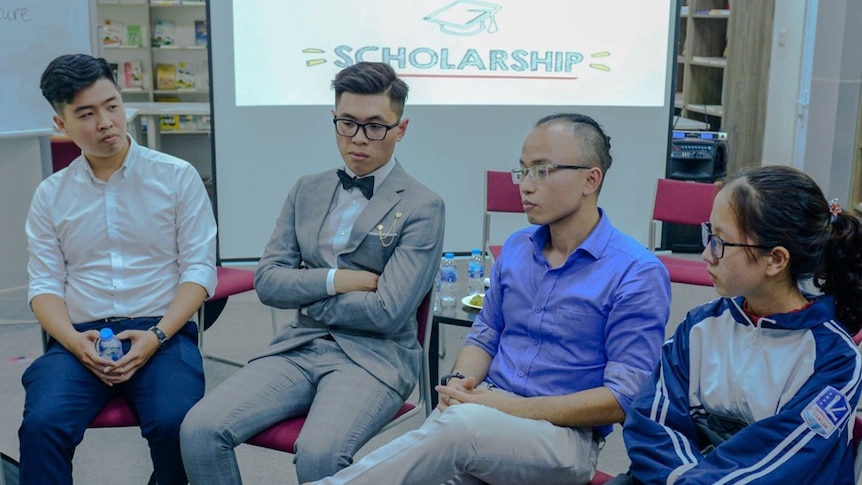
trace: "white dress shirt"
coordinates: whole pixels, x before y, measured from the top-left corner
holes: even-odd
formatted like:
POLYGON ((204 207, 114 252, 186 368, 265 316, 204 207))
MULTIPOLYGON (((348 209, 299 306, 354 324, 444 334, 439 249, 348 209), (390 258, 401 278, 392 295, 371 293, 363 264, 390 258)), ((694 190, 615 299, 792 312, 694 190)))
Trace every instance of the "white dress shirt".
MULTIPOLYGON (((353 188, 349 190, 338 190, 336 203, 332 211, 328 215, 320 233, 321 251, 327 261, 332 267, 327 276, 327 291, 329 295, 335 295, 334 280, 337 258, 343 251, 349 239, 353 226, 361 213, 369 203, 370 199, 366 199, 358 188, 353 188)), ((374 189, 375 193, 394 167, 393 159, 390 159, 387 163, 366 176, 374 176, 374 189)), ((357 176, 345 166, 344 171, 352 177, 357 176)))
POLYGON ((129 136, 131 146, 122 167, 111 175, 107 182, 96 178, 84 156, 79 156, 66 168, 45 179, 38 187, 32 201, 26 224, 28 243, 29 301, 39 294, 54 294, 64 299, 73 324, 115 316, 132 317, 161 316, 165 314, 181 283, 194 281, 213 295, 217 281, 215 268, 216 226, 210 202, 198 172, 188 163, 175 157, 140 146, 129 136))

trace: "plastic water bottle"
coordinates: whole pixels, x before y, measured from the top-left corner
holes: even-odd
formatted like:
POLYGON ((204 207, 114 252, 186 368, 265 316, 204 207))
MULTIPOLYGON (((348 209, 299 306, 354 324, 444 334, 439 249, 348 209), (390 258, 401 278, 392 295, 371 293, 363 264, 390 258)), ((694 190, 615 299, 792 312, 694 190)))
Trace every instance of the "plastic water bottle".
POLYGON ((440 270, 440 287, 439 291, 440 299, 440 305, 442 309, 453 309, 456 305, 456 284, 458 275, 453 253, 445 253, 444 257, 441 263, 440 270))
POLYGON ((484 260, 481 249, 473 249, 472 252, 471 258, 468 264, 468 292, 470 295, 483 294, 485 293, 484 284, 484 260))
POLYGON ((435 286, 433 306, 433 312, 435 313, 440 311, 441 307, 441 296, 440 292, 441 288, 441 272, 438 267, 438 271, 436 275, 435 282, 435 286))
POLYGON ((123 357, 124 353, 121 341, 117 339, 111 328, 104 328, 100 330, 99 339, 96 344, 97 351, 101 357, 109 360, 116 361, 123 357))

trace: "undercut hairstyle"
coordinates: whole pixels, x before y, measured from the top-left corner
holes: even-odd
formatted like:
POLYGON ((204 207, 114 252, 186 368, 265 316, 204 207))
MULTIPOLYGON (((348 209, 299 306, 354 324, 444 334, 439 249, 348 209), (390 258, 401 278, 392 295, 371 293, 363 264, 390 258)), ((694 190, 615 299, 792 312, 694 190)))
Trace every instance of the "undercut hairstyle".
POLYGON ((111 67, 105 59, 97 58, 84 54, 70 54, 60 56, 51 61, 41 76, 40 86, 42 93, 58 115, 62 116, 65 105, 71 103, 77 94, 100 79, 104 78, 110 80, 116 87, 116 83, 111 67))
POLYGON ((390 98, 390 107, 400 118, 403 114, 404 106, 408 95, 409 87, 404 81, 397 77, 395 70, 388 63, 376 62, 360 62, 345 68, 338 73, 332 82, 332 87, 335 92, 336 105, 344 92, 361 95, 372 95, 385 94, 390 98))
MULTIPOLYGON (((791 277, 798 283, 804 279, 813 278, 813 284, 824 293, 834 296, 836 318, 851 335, 857 333, 862 325, 862 225, 856 217, 846 212, 833 216, 821 189, 811 177, 797 169, 785 166, 767 166, 743 171, 733 175, 723 182, 722 190, 728 191, 730 206, 736 217, 742 233, 756 244, 771 247, 783 246, 790 254, 789 268, 791 277)), ((765 252, 770 250, 747 248, 753 251, 765 252)))
POLYGON ((535 127, 553 123, 569 123, 573 129, 573 134, 581 141, 581 152, 579 156, 585 158, 588 163, 599 168, 603 174, 602 183, 599 187, 599 192, 604 181, 604 177, 612 164, 612 157, 610 153, 611 146, 610 137, 606 135, 600 124, 592 118, 586 115, 575 113, 556 113, 542 118, 536 123, 535 127))

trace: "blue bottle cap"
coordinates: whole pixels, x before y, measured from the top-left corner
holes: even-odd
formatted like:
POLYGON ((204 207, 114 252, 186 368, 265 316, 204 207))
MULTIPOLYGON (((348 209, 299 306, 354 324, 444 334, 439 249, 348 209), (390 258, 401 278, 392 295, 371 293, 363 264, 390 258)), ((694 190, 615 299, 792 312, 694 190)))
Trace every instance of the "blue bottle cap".
POLYGON ((454 253, 450 252, 448 252, 444 254, 444 257, 447 259, 454 259, 454 253))
POLYGON ((114 333, 111 328, 102 328, 100 331, 100 339, 105 340, 111 339, 115 336, 114 333))

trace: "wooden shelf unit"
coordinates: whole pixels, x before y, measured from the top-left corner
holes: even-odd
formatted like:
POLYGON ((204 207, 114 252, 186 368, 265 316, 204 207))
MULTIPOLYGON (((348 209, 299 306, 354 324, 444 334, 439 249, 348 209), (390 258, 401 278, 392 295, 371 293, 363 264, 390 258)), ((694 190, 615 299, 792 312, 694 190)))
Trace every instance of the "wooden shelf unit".
POLYGON ((712 130, 720 130, 723 116, 723 88, 725 80, 727 36, 730 14, 709 12, 725 12, 729 7, 729 0, 682 0, 680 16, 680 27, 678 65, 678 71, 675 106, 681 116, 707 123, 712 130))
POLYGON ((127 45, 128 38, 123 37, 121 45, 105 45, 99 42, 97 54, 112 63, 116 63, 118 68, 118 84, 126 102, 176 101, 189 102, 209 102, 209 90, 207 46, 195 44, 195 21, 206 21, 206 1, 161 2, 142 0, 97 0, 97 24, 94 28, 99 29, 99 38, 103 38, 106 21, 120 23, 124 26, 135 25, 141 28, 141 46, 127 45), (195 88, 173 89, 158 89, 156 83, 157 71, 156 66, 161 63, 178 66, 182 63, 192 67, 195 74, 195 88), (156 22, 161 20, 170 21, 174 27, 174 44, 169 46, 151 46, 156 22), (140 61, 142 72, 142 87, 130 87, 125 81, 124 64, 130 61, 140 61))
POLYGON ((760 0, 753 2, 742 0, 681 0, 677 70, 674 106, 678 116, 706 123, 709 130, 728 132, 728 172, 740 167, 760 165, 762 157, 762 142, 764 130, 774 6, 774 0, 760 0))

